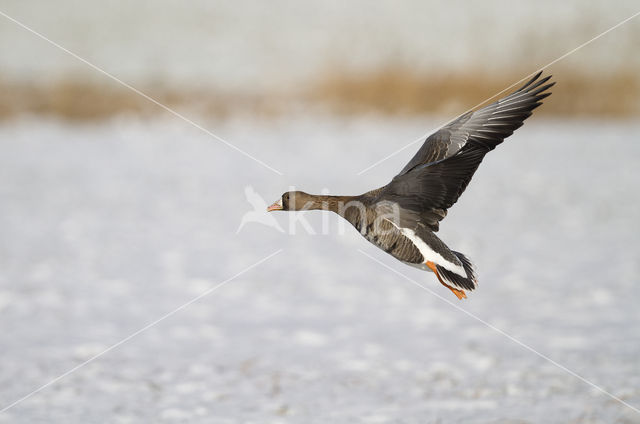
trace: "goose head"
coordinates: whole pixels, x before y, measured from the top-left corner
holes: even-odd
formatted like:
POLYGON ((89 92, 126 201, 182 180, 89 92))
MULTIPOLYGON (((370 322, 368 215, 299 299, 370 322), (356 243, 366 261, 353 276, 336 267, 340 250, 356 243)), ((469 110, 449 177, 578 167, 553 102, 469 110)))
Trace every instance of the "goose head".
POLYGON ((317 202, 315 196, 314 196, 301 191, 291 191, 285 193, 275 202, 267 208, 268 212, 281 210, 288 211, 308 210, 313 207, 317 202))

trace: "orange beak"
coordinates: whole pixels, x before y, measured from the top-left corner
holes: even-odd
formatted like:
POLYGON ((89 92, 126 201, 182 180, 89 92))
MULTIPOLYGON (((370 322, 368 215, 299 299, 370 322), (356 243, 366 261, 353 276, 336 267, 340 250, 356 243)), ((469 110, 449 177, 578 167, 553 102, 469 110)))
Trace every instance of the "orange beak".
POLYGON ((282 199, 279 199, 279 200, 275 202, 267 208, 267 210, 268 212, 280 210, 283 210, 282 201, 282 199))

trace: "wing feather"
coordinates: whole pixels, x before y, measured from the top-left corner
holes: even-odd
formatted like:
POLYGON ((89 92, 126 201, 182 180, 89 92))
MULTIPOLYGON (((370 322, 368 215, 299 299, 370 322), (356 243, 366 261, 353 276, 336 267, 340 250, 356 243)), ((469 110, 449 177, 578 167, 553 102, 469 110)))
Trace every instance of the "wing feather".
POLYGON ((540 79, 541 71, 515 92, 479 110, 466 113, 428 137, 417 153, 396 177, 386 186, 376 192, 376 202, 394 202, 402 209, 405 217, 410 221, 423 223, 433 231, 438 231, 438 222, 446 216, 446 211, 455 203, 466 188, 485 155, 520 127, 523 123, 551 92, 546 92, 554 83, 548 83, 550 76, 540 79))
POLYGON ((455 155, 437 162, 419 166, 408 173, 396 177, 380 192, 379 201, 389 201, 397 203, 401 208, 419 212, 435 209, 447 210, 454 204, 465 189, 489 148, 478 144, 464 146, 462 150, 455 155))
POLYGON ((470 140, 483 140, 486 146, 493 149, 522 125, 524 120, 529 117, 534 109, 541 105, 541 100, 552 94, 546 91, 555 84, 548 82, 551 76, 540 79, 541 72, 539 72, 518 90, 499 100, 478 110, 465 113, 427 138, 416 154, 402 170, 399 175, 405 174, 416 167, 425 164, 445 159, 454 155, 470 140))

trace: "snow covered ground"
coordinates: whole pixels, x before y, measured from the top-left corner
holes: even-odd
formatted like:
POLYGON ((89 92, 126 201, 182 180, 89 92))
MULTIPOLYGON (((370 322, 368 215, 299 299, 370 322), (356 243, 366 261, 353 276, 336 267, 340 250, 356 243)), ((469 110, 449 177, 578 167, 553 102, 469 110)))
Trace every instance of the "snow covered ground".
MULTIPOLYGON (((203 125, 283 173, 281 177, 181 121, 169 118, 145 122, 123 118, 99 124, 70 124, 26 118, 0 126, 0 409, 6 406, 274 252, 283 251, 1 414, 0 423, 184 422, 227 423, 639 423, 639 414, 358 252, 367 253, 635 407, 640 409, 640 258, 639 123, 532 120, 486 158, 466 192, 443 223, 440 235, 450 246, 469 255, 478 266, 481 287, 460 303, 429 274, 403 265, 367 243, 353 228, 340 235, 337 217, 330 217, 328 234, 310 234, 298 225, 295 235, 251 222, 236 234, 242 215, 253 208, 244 198, 247 185, 271 202, 292 185, 314 194, 328 188, 332 193, 355 194, 386 183, 416 151, 418 144, 358 177, 356 173, 437 125, 439 120, 408 120, 374 117, 343 119, 299 115, 269 123, 242 117, 203 125)), ((316 232, 321 232, 322 212, 304 215, 316 232)), ((275 218, 287 230, 289 215, 280 214, 275 218)))

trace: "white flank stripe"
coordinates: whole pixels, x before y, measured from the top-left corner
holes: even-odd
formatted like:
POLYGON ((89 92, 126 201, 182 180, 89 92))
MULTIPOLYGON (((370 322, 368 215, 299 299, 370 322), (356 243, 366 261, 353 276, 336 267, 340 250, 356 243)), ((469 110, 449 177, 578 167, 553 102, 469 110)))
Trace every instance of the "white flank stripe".
POLYGON ((456 265, 444 259, 441 255, 430 248, 421 238, 417 236, 413 230, 406 228, 399 228, 402 232, 418 249, 424 258, 425 262, 429 261, 441 266, 446 269, 459 275, 465 278, 468 278, 467 274, 462 265, 456 265))
MULTIPOLYGON (((413 230, 406 228, 400 227, 390 220, 386 218, 383 218, 401 231, 403 235, 409 239, 419 251, 423 257, 425 262, 429 261, 441 266, 446 269, 468 279, 468 276, 463 266, 452 263, 443 258, 440 254, 431 249, 421 238, 417 236, 413 230)), ((420 264, 409 264, 419 268, 424 269, 420 264)))

